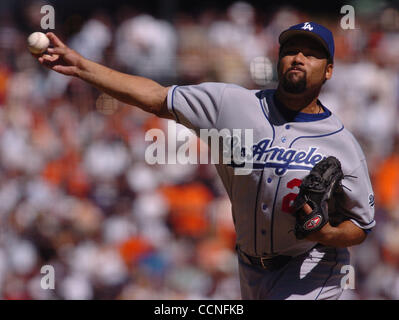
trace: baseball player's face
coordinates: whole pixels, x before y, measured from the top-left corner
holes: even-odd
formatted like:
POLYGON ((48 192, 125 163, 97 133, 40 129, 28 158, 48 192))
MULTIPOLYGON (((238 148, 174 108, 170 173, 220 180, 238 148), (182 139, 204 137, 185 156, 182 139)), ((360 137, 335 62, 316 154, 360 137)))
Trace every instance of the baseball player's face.
POLYGON ((280 50, 280 57, 278 65, 278 72, 280 84, 287 93, 296 94, 300 94, 310 90, 319 90, 324 82, 326 80, 330 79, 332 75, 332 64, 327 64, 327 55, 323 47, 318 42, 311 38, 298 36, 287 41, 280 50))

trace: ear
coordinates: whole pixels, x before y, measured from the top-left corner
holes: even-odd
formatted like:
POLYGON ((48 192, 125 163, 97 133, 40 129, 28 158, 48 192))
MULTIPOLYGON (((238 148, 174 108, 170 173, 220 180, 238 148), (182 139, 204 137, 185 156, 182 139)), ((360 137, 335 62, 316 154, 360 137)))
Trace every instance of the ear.
POLYGON ((333 64, 329 63, 328 63, 326 67, 325 76, 325 80, 327 80, 331 79, 333 72, 333 64))

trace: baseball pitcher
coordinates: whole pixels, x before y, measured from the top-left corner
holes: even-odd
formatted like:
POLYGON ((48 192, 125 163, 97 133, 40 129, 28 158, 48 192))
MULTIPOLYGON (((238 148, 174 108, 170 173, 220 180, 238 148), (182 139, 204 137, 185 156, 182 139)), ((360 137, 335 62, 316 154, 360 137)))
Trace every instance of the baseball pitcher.
POLYGON ((233 163, 219 163, 216 167, 232 203, 232 213, 237 235, 237 248, 242 299, 338 299, 343 292, 341 268, 350 263, 348 247, 362 243, 374 225, 374 198, 365 157, 357 141, 341 122, 318 98, 322 85, 333 76, 334 42, 332 33, 326 28, 314 22, 306 22, 291 27, 279 35, 280 48, 277 68, 279 81, 276 90, 249 90, 236 85, 221 83, 204 83, 196 85, 164 87, 151 80, 118 72, 86 59, 69 48, 52 33, 46 34, 53 46, 37 57, 39 62, 52 70, 66 75, 78 77, 117 99, 163 118, 172 119, 198 133, 200 129, 253 129, 253 144, 249 150, 252 171, 248 174, 235 174, 241 168, 233 163))

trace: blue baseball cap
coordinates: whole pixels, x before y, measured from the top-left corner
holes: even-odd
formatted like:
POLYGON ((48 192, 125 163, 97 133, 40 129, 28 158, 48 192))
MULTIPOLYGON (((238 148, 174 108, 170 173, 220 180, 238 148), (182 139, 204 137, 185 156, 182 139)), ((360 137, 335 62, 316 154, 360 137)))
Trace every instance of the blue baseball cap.
POLYGON ((295 36, 303 35, 311 37, 319 42, 326 50, 330 58, 333 59, 334 57, 334 41, 332 32, 330 30, 323 26, 314 22, 305 22, 293 26, 282 32, 279 37, 279 42, 281 46, 289 39, 295 36))

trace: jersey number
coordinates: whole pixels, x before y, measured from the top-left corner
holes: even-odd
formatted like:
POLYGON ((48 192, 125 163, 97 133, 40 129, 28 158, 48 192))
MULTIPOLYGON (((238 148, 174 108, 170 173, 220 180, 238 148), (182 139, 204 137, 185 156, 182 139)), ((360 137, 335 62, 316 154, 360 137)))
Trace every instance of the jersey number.
MULTIPOLYGON (((292 206, 293 202, 297 196, 299 194, 291 192, 285 196, 284 197, 282 201, 282 211, 292 214, 294 211, 292 206)), ((287 188, 292 189, 301 185, 302 180, 295 178, 287 183, 287 188)))

